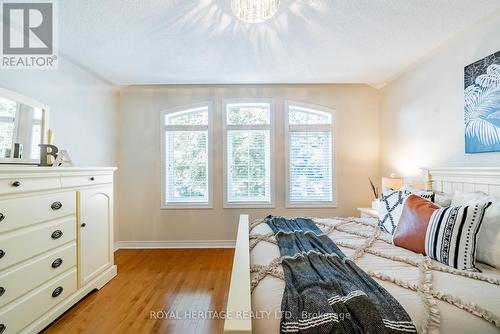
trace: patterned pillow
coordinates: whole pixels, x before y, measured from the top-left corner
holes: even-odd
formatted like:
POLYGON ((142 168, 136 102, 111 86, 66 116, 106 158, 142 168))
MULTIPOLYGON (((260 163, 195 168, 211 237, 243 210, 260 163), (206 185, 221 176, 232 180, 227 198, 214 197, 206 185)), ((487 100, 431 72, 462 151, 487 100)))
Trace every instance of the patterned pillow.
POLYGON ((426 233, 425 242, 425 250, 427 255, 433 259, 442 263, 461 270, 472 270, 477 271, 475 264, 477 242, 477 235, 486 210, 491 204, 491 202, 483 204, 479 204, 467 206, 457 206, 439 209, 434 212, 430 218, 426 233))
POLYGON ((380 199, 379 210, 379 226, 388 233, 393 234, 399 222, 400 217, 402 212, 403 204, 406 197, 413 193, 424 198, 434 202, 434 192, 416 191, 412 192, 408 190, 398 190, 396 191, 387 191, 383 192, 380 199))

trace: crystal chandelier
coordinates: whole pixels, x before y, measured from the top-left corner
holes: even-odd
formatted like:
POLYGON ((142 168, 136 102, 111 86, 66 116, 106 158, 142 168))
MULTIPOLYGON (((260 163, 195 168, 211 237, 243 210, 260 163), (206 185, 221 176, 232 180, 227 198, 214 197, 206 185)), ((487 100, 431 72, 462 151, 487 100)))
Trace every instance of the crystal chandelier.
POLYGON ((232 0, 231 4, 232 10, 236 17, 242 21, 249 23, 256 23, 263 22, 269 19, 274 16, 278 9, 280 4, 280 0, 232 0))

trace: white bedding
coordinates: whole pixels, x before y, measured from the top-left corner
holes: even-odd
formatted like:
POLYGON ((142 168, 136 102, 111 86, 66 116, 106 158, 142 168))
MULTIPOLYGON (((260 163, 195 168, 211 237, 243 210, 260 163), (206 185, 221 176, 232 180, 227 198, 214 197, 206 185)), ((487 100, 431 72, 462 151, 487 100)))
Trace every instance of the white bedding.
MULTIPOLYGON (((500 332, 500 328, 472 313, 480 313, 492 321, 496 321, 500 327, 500 271, 490 267, 477 265, 482 271, 481 276, 493 279, 496 284, 433 269, 428 277, 432 282, 432 291, 447 294, 463 305, 471 307, 474 302, 479 308, 467 311, 434 297, 405 288, 386 280, 374 279, 400 302, 415 323, 420 333, 426 328, 429 333, 479 333, 484 334, 500 332), (439 314, 430 314, 423 300, 435 304, 434 309, 439 310, 439 314)), ((422 262, 423 256, 378 239, 355 261, 365 271, 383 274, 399 280, 403 284, 407 284, 423 287, 421 283, 424 276, 419 268, 409 264, 368 253, 372 251, 408 259, 412 261, 422 262)), ((279 317, 274 316, 281 308, 281 301, 285 284, 283 280, 267 274, 255 287, 252 293, 252 307, 255 317, 252 324, 254 334, 270 334, 279 333, 279 317)), ((364 224, 333 219, 315 219, 315 221, 329 226, 335 225, 340 230, 334 230, 329 235, 332 240, 361 248, 368 238, 350 233, 338 231, 343 230, 372 236, 374 229, 370 225, 376 224, 376 220, 369 218, 356 220, 364 224)), ((280 255, 278 245, 265 241, 259 241, 251 251, 250 256, 251 266, 260 265, 267 266, 280 255)), ((255 226, 250 233, 252 243, 252 236, 269 234, 272 230, 264 223, 255 226)), ((355 249, 339 246, 349 258, 354 254, 355 249)), ((390 241, 390 235, 381 234, 380 238, 390 241)), ((431 260, 435 266, 446 267, 436 262, 431 260)))

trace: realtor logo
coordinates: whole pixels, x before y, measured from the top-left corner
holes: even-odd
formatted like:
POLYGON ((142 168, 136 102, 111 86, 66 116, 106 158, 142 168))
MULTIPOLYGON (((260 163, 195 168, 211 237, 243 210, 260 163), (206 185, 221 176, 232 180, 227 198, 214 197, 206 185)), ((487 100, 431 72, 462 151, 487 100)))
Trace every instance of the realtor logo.
POLYGON ((53 68, 57 67, 57 55, 54 53, 56 49, 55 26, 55 4, 51 1, 46 1, 42 0, 35 3, 28 2, 6 1, 2 2, 2 51, 1 68, 5 69, 10 68, 18 69, 53 68))

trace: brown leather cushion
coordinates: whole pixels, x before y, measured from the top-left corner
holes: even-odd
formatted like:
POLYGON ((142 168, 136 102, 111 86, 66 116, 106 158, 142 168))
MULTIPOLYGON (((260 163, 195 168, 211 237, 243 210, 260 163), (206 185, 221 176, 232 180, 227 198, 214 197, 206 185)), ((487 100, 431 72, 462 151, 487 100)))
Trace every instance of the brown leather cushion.
POLYGON ((404 203, 401 216, 393 238, 393 243, 397 246, 405 248, 425 255, 425 239, 427 227, 431 216, 439 207, 435 204, 419 196, 412 194, 407 197, 404 203))

